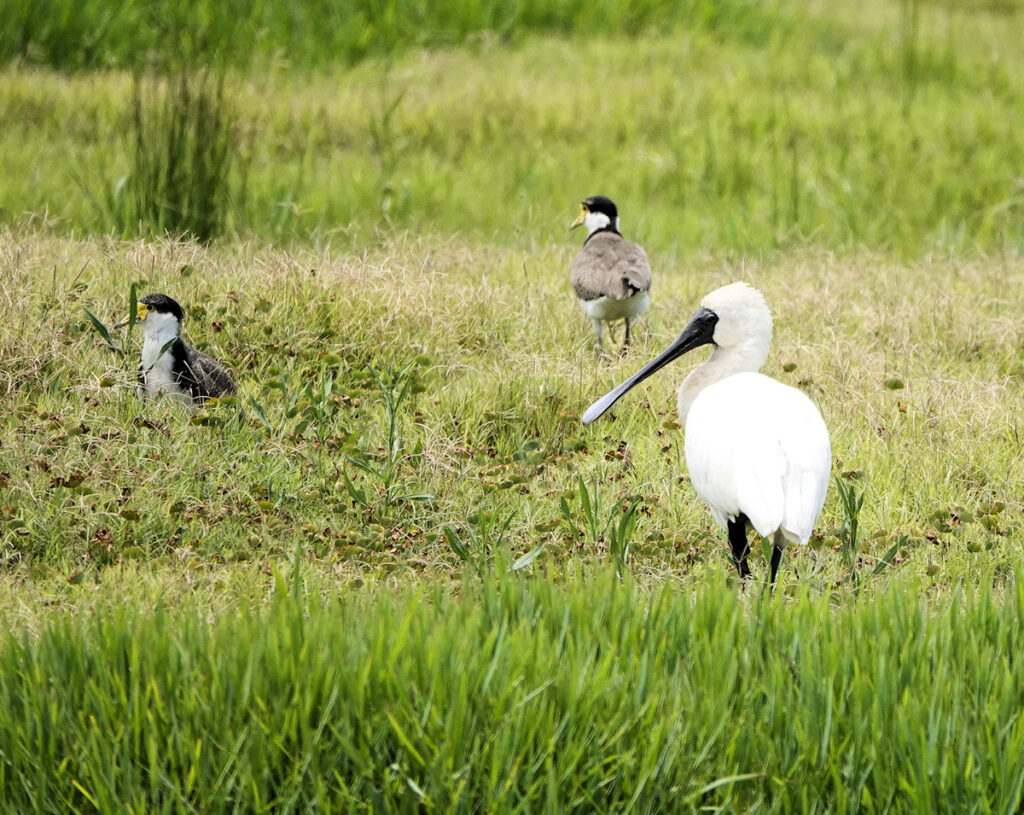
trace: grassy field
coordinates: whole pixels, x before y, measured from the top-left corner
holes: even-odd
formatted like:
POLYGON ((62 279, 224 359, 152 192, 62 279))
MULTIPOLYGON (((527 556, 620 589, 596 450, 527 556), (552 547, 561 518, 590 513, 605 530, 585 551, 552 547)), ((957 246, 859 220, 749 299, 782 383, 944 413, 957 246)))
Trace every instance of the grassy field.
MULTIPOLYGON (((550 243, 579 199, 596 191, 614 192, 630 234, 677 260, 696 250, 756 254, 775 248, 826 247, 847 252, 865 247, 910 259, 923 253, 1020 248, 1024 239, 1020 167, 1024 165, 1024 136, 1014 124, 1024 101, 1024 60, 1018 47, 1019 13, 1010 9, 878 3, 849 20, 842 11, 793 7, 784 22, 765 23, 759 39, 694 28, 631 39, 606 35, 574 39, 537 34, 505 47, 492 43, 447 50, 413 51, 311 73, 271 65, 251 73, 229 73, 237 153, 245 159, 237 170, 228 228, 274 243, 313 243, 357 250, 395 228, 527 246, 550 243)), ((27 212, 62 231, 110 232, 113 227, 105 200, 131 171, 129 76, 121 72, 63 74, 16 64, 0 80, 0 217, 22 223, 27 212)))
POLYGON ((785 17, 777 4, 734 0, 689 0, 681 3, 647 0, 626 5, 608 0, 563 0, 555 4, 532 0, 464 2, 356 0, 341 5, 317 0, 296 4, 271 1, 256 3, 167 0, 129 0, 115 7, 96 1, 46 0, 40 3, 12 0, 0 28, 0 59, 13 59, 71 70, 172 63, 183 60, 204 62, 219 60, 243 67, 278 61, 303 69, 354 63, 371 56, 387 56, 416 47, 440 47, 487 41, 506 44, 534 32, 637 35, 653 30, 715 30, 728 37, 757 39, 785 17))
MULTIPOLYGON (((609 29, 564 3, 556 20, 523 3, 419 25, 430 4, 348 51, 293 19, 290 47, 271 3, 239 27, 268 32, 226 69, 225 132, 235 153, 222 238, 205 243, 136 230, 120 197, 152 143, 133 142, 133 75, 149 45, 125 41, 138 15, 115 15, 89 46, 65 15, 6 17, 0 44, 11 60, 0 81, 0 636, 0 811, 901 812, 1015 811, 1021 807, 1020 549, 1024 543, 1024 474, 1019 424, 1024 413, 1024 197, 1022 193, 1020 4, 694 5, 694 16, 666 23, 665 6, 650 1, 609 29), (724 538, 688 485, 673 393, 691 363, 672 365, 587 429, 579 413, 675 337, 706 291, 740 278, 762 289, 776 318, 766 373, 809 393, 830 428, 836 475, 810 547, 789 549, 774 597, 736 583, 724 538), (646 246, 655 274, 653 305, 627 358, 598 358, 568 285, 567 265, 583 238, 565 231, 583 197, 600 192, 619 202, 625 234, 646 246), (125 315, 133 293, 168 292, 186 306, 186 337, 237 372, 239 397, 195 412, 134 399, 138 336, 101 340, 87 311, 109 326, 125 315), (865 499, 857 516, 843 508, 840 492, 865 499)), ((229 29, 210 25, 194 37, 197 60, 229 29)), ((754 547, 754 577, 766 573, 765 553, 754 547)))
MULTIPOLYGON (((564 279, 575 240, 532 252, 403 237, 357 256, 310 251, 46 238, 8 233, 2 296, 11 305, 4 343, 5 405, 0 466, 6 482, 7 560, 12 567, 75 571, 132 558, 216 562, 288 552, 297 533, 315 556, 376 572, 407 560, 450 556, 445 527, 470 541, 510 517, 504 541, 520 552, 544 542, 547 562, 556 571, 567 555, 600 556, 601 545, 569 528, 560 505, 564 496, 584 527, 578 476, 607 509, 633 495, 642 496, 636 542, 644 567, 687 572, 724 568, 723 545, 680 477, 685 473, 672 395, 685 368, 663 375, 615 411, 616 419, 584 429, 577 418, 587 404, 669 343, 705 291, 739 276, 762 288, 777 314, 775 344, 765 371, 807 391, 820 406, 831 432, 838 473, 868 495, 860 518, 863 552, 882 555, 898 541, 907 560, 940 567, 943 582, 977 574, 979 565, 1005 570, 1020 542, 1022 364, 1019 290, 1024 267, 1021 261, 926 261, 904 266, 872 256, 840 261, 822 253, 735 265, 695 260, 687 270, 659 276, 656 304, 632 356, 612 362, 596 360, 564 279), (92 330, 85 307, 110 324, 126 311, 132 282, 143 291, 189 291, 187 325, 190 338, 240 372, 240 406, 222 405, 198 415, 134 399, 134 350, 125 364, 92 330), (403 372, 415 380, 406 400, 388 414, 386 398, 403 372)), ((831 551, 843 520, 837 501, 828 502, 815 548, 794 553, 795 568, 826 582, 840 578, 846 567, 831 551)))

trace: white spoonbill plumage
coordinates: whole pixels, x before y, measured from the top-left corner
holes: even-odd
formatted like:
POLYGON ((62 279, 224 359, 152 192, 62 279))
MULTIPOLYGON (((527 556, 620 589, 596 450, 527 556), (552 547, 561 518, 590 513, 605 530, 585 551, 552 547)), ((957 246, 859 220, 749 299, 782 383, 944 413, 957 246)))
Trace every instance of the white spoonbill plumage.
POLYGON ((733 558, 741 578, 749 576, 747 524, 765 539, 772 535, 773 549, 770 564, 770 582, 773 586, 786 542, 807 543, 824 502, 831 465, 829 434, 818 409, 804 393, 759 373, 768 353, 772 331, 772 317, 761 293, 742 281, 708 293, 678 338, 656 359, 590 406, 582 417, 585 425, 597 419, 631 388, 673 360, 702 345, 713 344, 711 356, 687 376, 678 391, 677 409, 685 431, 684 455, 694 490, 708 505, 716 522, 727 530, 733 558))

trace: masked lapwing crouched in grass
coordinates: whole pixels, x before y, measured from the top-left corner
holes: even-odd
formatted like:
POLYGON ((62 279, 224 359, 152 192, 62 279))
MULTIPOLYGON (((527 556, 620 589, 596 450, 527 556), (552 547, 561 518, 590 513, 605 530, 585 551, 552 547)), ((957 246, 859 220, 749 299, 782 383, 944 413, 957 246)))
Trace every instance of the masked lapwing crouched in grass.
POLYGON ((593 196, 582 201, 580 214, 570 226, 570 231, 581 225, 587 226, 588 234, 583 246, 571 263, 570 271, 572 286, 583 310, 591 318, 597 348, 602 347, 602 323, 624 319, 625 327, 623 350, 630 345, 630 324, 648 309, 650 303, 651 271, 648 257, 641 247, 623 238, 619 231, 619 218, 616 205, 605 196, 593 196))
POLYGON ((716 522, 727 531, 734 561, 741 578, 749 576, 747 526, 774 543, 768 573, 773 586, 786 542, 807 544, 825 499, 831 465, 830 437, 819 410, 805 393, 758 372, 767 358, 772 332, 772 317, 761 293, 744 283, 733 283, 709 293, 679 336, 663 353, 587 409, 581 420, 588 425, 610 409, 628 390, 679 356, 707 344, 714 348, 707 360, 692 371, 678 390, 677 408, 685 429, 684 454, 691 482, 698 496, 707 503, 716 522))
MULTIPOLYGON (((163 392, 189 405, 201 405, 211 398, 217 398, 236 394, 236 386, 228 372, 215 359, 185 343, 180 337, 184 311, 176 301, 164 294, 149 294, 140 299, 137 304, 137 321, 143 333, 143 342, 137 392, 140 398, 154 397, 163 392)), ((128 324, 126 320, 113 327, 120 328, 128 324)))

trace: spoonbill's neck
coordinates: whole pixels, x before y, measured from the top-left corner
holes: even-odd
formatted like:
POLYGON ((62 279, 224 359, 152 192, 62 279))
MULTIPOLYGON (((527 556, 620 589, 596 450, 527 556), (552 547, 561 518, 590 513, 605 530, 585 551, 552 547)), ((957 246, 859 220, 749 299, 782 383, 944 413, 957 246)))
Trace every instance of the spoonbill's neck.
POLYGON ((701 391, 713 384, 735 374, 759 371, 767 359, 768 349, 767 343, 756 341, 752 338, 749 342, 727 348, 715 347, 709 358, 690 373, 679 388, 677 396, 677 408, 680 422, 684 423, 690 407, 701 391))

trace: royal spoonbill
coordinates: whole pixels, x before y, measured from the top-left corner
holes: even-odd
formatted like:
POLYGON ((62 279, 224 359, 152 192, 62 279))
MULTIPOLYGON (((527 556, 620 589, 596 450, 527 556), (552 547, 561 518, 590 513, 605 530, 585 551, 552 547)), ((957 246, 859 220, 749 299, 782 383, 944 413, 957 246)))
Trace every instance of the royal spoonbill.
MULTIPOLYGON (((151 294, 143 297, 137 303, 137 320, 143 332, 143 342, 137 392, 140 398, 153 397, 160 393, 166 393, 189 405, 202 404, 210 398, 236 394, 236 388, 231 376, 215 359, 185 343, 181 338, 181 326, 184 314, 182 307, 166 294, 151 294)), ((118 330, 129 323, 127 319, 113 327, 118 330)))
POLYGON ((707 503, 716 522, 727 531, 734 561, 741 578, 749 576, 747 525, 773 543, 770 565, 770 585, 774 584, 786 541, 806 544, 824 502, 831 465, 830 438, 819 410, 803 392, 758 373, 767 357, 772 331, 772 316, 761 293, 744 282, 736 282, 709 293, 677 339, 663 353, 588 408, 582 416, 584 425, 593 422, 634 386, 679 356, 703 345, 713 345, 711 356, 688 375, 678 390, 677 407, 685 432, 684 453, 692 484, 699 497, 707 503))
POLYGON ((641 247, 623 238, 619 231, 619 218, 616 205, 605 196, 592 196, 582 201, 579 215, 569 228, 587 225, 588 235, 583 246, 571 262, 570 275, 574 291, 583 310, 591 318, 597 348, 602 348, 602 323, 623 319, 625 323, 624 350, 630 345, 630 323, 645 312, 650 305, 651 270, 647 255, 641 247))

